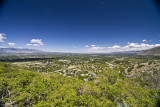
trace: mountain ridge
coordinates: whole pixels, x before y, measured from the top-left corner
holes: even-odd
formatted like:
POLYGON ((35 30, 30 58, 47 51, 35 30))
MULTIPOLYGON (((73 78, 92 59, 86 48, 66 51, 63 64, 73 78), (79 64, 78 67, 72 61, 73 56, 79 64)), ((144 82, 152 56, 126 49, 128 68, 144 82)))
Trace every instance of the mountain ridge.
POLYGON ((156 47, 155 47, 144 51, 138 54, 139 55, 160 55, 160 46, 156 47))
POLYGON ((32 54, 41 54, 44 53, 42 54, 47 53, 49 52, 45 52, 40 50, 35 49, 21 48, 0 48, 0 54, 3 55, 19 55, 32 54))
MULTIPOLYGON (((61 54, 64 53, 68 53, 66 52, 49 52, 36 49, 20 48, 0 48, 0 56, 15 55, 33 55, 46 54, 61 53, 61 54)), ((158 47, 152 48, 147 50, 129 51, 118 52, 106 53, 95 53, 98 54, 125 54, 140 55, 160 55, 160 46, 158 47)), ((94 54, 92 53, 87 53, 90 54, 94 54)), ((78 53, 81 54, 83 53, 78 53)), ((76 52, 75 54, 77 54, 76 52)))

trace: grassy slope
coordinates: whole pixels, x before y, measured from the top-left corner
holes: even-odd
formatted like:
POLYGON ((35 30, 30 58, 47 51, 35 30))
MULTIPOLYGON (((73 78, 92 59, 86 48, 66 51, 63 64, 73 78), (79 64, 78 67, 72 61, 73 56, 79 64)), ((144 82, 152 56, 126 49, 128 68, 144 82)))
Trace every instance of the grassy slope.
POLYGON ((3 107, 4 105, 21 106, 94 106, 111 106, 113 107, 117 105, 126 105, 138 107, 139 106, 143 107, 144 106, 151 106, 149 107, 155 106, 157 99, 158 94, 158 90, 152 89, 147 89, 141 86, 140 83, 130 79, 123 78, 123 76, 119 76, 118 72, 114 71, 106 71, 101 77, 97 78, 98 83, 94 81, 86 82, 73 78, 69 78, 56 74, 43 74, 35 72, 31 72, 26 70, 14 68, 11 65, 3 63, 0 63, 0 95, 1 101, 0 103, 3 107))

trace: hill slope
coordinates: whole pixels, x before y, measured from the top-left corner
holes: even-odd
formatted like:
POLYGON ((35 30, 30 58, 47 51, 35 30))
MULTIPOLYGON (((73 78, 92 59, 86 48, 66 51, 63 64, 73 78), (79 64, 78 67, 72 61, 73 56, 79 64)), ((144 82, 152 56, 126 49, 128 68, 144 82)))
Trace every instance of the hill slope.
POLYGON ((119 75, 118 71, 108 71, 103 73, 96 81, 100 81, 98 82, 93 81, 87 82, 74 78, 69 78, 65 76, 55 73, 51 73, 47 74, 38 72, 33 72, 28 70, 16 68, 12 67, 12 65, 5 63, 0 63, 0 107, 16 106, 23 107, 23 106, 45 107, 58 107, 71 106, 77 107, 81 106, 90 107, 114 107, 118 106, 125 107, 133 106, 140 107, 148 106, 152 107, 156 106, 158 90, 153 90, 147 89, 142 86, 140 81, 133 80, 129 78, 124 78, 120 75, 119 75), (135 83, 132 81, 136 81, 135 83))
POLYGON ((137 54, 140 55, 160 55, 160 46, 158 47, 157 47, 141 52, 143 53, 137 54))

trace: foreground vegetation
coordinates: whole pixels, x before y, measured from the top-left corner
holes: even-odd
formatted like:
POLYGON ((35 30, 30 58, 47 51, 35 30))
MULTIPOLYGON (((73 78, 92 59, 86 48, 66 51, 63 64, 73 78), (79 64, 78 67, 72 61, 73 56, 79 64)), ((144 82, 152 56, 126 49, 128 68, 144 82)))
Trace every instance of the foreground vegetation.
POLYGON ((125 107, 152 107, 159 106, 160 99, 159 74, 159 59, 155 58, 150 58, 146 57, 141 59, 139 57, 136 59, 137 56, 131 57, 133 56, 128 57, 124 56, 119 57, 107 56, 79 56, 57 57, 53 59, 48 59, 39 61, 27 62, 4 63, 0 63, 0 106, 20 106, 18 107, 27 106, 36 106, 40 107, 42 106, 46 107, 53 106, 78 106, 101 107, 105 106, 108 107, 114 107, 118 106, 125 107), (82 70, 85 71, 85 74, 96 74, 96 77, 88 81, 84 81, 83 75, 77 72, 82 70), (58 74, 64 70, 66 72, 71 71, 75 71, 83 77, 75 76, 69 76, 58 74), (143 69, 143 72, 139 71, 143 69), (128 68, 133 68, 129 70, 128 68))

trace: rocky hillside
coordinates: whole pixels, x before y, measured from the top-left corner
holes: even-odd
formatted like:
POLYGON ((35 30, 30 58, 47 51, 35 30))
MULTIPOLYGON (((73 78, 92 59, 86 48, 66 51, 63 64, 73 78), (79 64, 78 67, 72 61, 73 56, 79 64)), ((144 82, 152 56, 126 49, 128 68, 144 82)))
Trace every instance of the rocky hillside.
POLYGON ((160 46, 158 47, 157 47, 144 51, 138 55, 160 55, 160 46))

